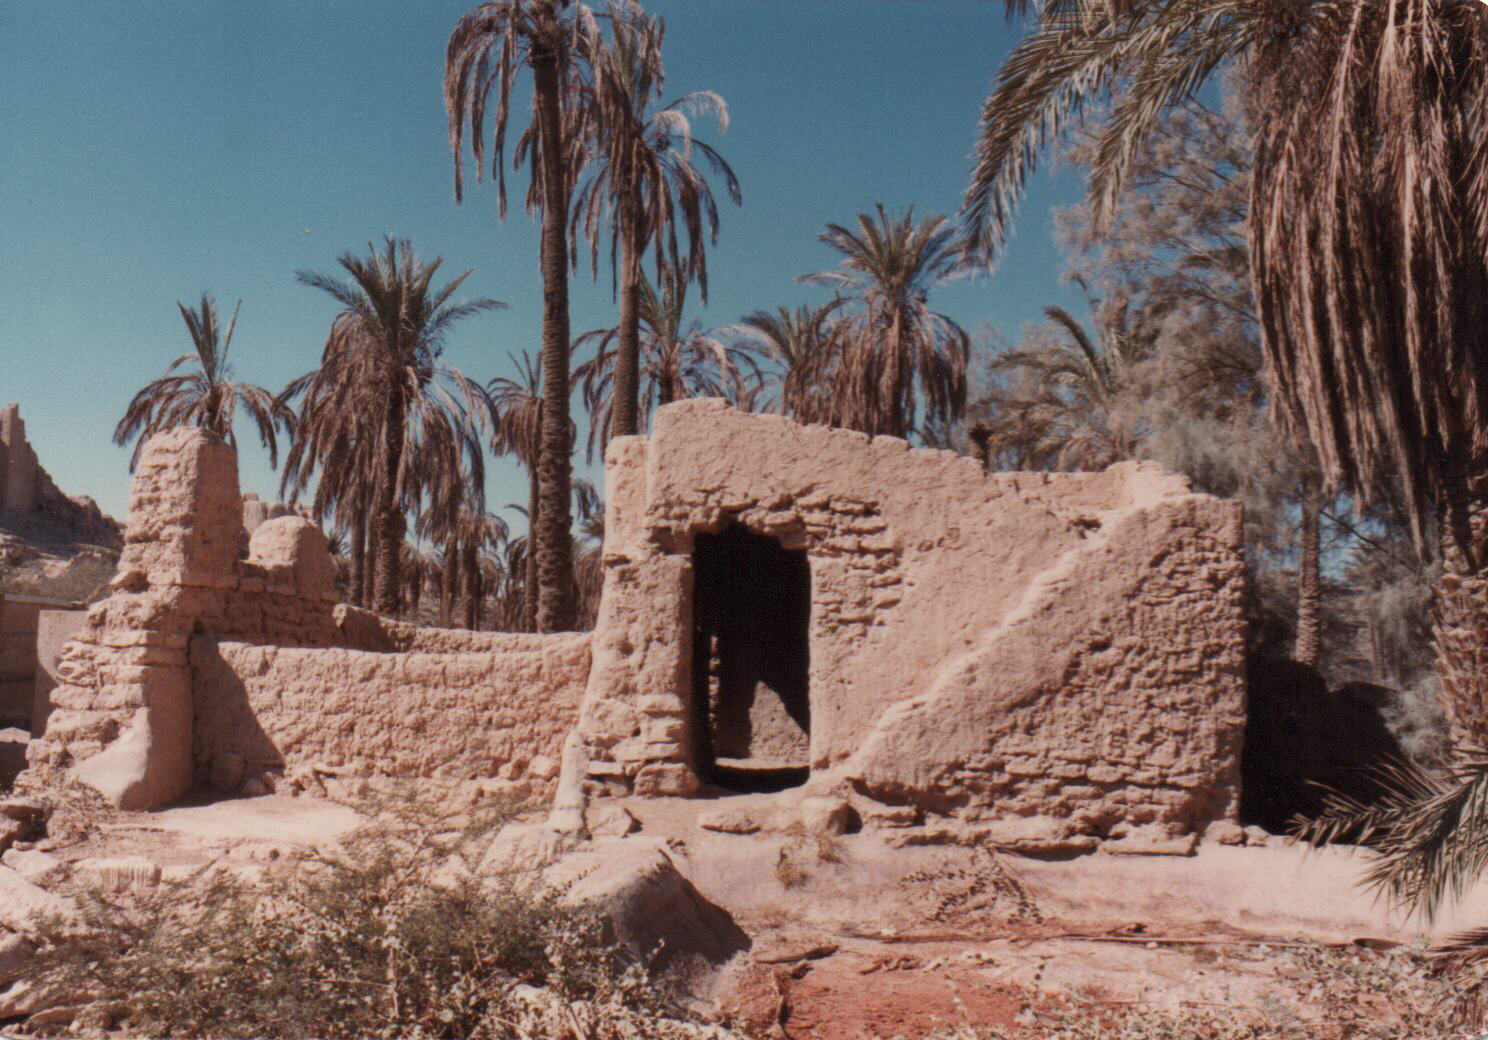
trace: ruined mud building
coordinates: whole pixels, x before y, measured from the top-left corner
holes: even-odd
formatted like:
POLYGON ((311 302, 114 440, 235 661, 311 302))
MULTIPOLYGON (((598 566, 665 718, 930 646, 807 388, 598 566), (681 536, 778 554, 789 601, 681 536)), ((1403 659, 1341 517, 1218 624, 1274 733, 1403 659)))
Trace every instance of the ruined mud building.
POLYGON ((1243 564, 1239 505, 1191 492, 1183 479, 1141 463, 1088 474, 984 474, 970 458, 734 410, 705 399, 662 408, 650 436, 617 439, 608 449, 604 599, 594 633, 525 635, 419 629, 338 604, 324 537, 301 517, 263 522, 240 559, 241 504, 232 449, 185 429, 149 442, 135 478, 126 543, 111 597, 91 608, 81 635, 63 650, 47 733, 31 745, 31 762, 66 767, 125 807, 152 807, 178 798, 197 780, 227 789, 314 784, 316 775, 384 775, 496 786, 551 797, 571 821, 584 802, 619 796, 690 796, 715 787, 789 788, 846 798, 864 826, 891 829, 907 840, 934 840, 949 826, 1013 847, 1074 849, 1191 834, 1236 813, 1244 705, 1243 564))

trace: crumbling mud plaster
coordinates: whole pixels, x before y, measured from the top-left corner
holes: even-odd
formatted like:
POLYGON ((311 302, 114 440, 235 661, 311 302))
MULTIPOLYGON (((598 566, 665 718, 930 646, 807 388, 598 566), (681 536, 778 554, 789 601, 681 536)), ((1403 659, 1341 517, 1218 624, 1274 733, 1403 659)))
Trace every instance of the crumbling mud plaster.
POLYGON ((1239 505, 1192 493, 1184 480, 1147 464, 1123 464, 1096 474, 983 474, 974 461, 945 451, 911 450, 904 441, 797 424, 781 417, 742 414, 706 399, 662 408, 650 437, 617 439, 608 450, 604 596, 578 732, 565 762, 565 792, 684 794, 697 788, 699 718, 691 701, 692 555, 697 536, 737 525, 806 553, 810 569, 809 678, 811 784, 843 786, 899 821, 942 813, 985 824, 1010 844, 1119 837, 1136 828, 1181 834, 1234 814, 1244 713, 1241 518, 1239 505))
POLYGON ((240 561, 244 517, 233 450, 197 430, 179 429, 153 437, 144 448, 133 485, 125 545, 109 598, 89 608, 82 630, 61 652, 46 731, 27 751, 31 763, 72 768, 77 776, 125 808, 150 808, 176 800, 196 781, 267 786, 275 774, 324 765, 350 775, 448 776, 525 781, 540 792, 554 777, 563 734, 571 728, 588 667, 588 636, 503 636, 416 629, 337 603, 332 562, 322 532, 300 516, 260 519, 240 561))
POLYGON ((551 796, 563 739, 576 722, 579 698, 589 669, 589 637, 584 633, 564 636, 505 635, 490 639, 480 652, 384 653, 345 649, 301 649, 194 638, 190 650, 195 696, 194 753, 199 773, 211 776, 213 763, 236 755, 248 775, 323 769, 326 774, 460 780, 496 778, 521 787, 524 794, 551 796))

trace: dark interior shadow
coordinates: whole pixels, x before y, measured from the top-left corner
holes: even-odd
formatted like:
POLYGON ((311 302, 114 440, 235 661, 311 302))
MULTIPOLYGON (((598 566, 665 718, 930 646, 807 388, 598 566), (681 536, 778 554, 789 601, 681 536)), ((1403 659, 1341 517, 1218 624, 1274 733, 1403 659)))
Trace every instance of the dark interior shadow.
POLYGON ((1384 791, 1378 770, 1408 757, 1386 725, 1381 710, 1392 692, 1385 688, 1356 682, 1330 692, 1318 671, 1290 660, 1252 659, 1248 669, 1248 709, 1241 763, 1241 823, 1258 825, 1272 833, 1285 833, 1294 817, 1314 818, 1322 809, 1329 788, 1365 804, 1373 803, 1384 791))
MULTIPOLYGON (((742 783, 754 790, 779 790, 805 781, 806 769, 793 763, 770 763, 790 768, 731 768, 717 764, 720 759, 766 759, 768 735, 755 734, 753 710, 758 696, 777 696, 784 713, 799 731, 797 745, 810 740, 809 669, 810 568, 804 551, 786 551, 776 539, 753 533, 734 523, 719 534, 698 534, 694 547, 692 702, 694 735, 699 773, 705 781, 727 787, 742 783)), ((789 734, 774 734, 777 741, 789 734)))

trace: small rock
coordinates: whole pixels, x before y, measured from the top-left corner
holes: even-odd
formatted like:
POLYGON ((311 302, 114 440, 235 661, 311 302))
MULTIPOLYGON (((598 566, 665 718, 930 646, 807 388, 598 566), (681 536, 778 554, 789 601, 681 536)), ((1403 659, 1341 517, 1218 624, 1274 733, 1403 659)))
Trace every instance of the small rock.
POLYGON ((21 936, 7 934, 0 938, 0 986, 5 986, 21 978, 35 952, 34 947, 21 936))
POLYGON ((262 797, 271 793, 271 788, 262 776, 254 775, 242 782, 239 793, 245 797, 262 797))
POLYGON ((645 797, 689 797, 698 791, 699 782, 695 773, 684 764, 675 762, 653 762, 641 768, 635 777, 634 790, 636 794, 645 797))
POLYGON ((47 916, 73 920, 76 915, 76 907, 72 901, 50 892, 31 882, 7 866, 0 866, 0 925, 14 932, 28 934, 33 931, 36 919, 47 916))
POLYGON ((9 850, 14 843, 20 840, 27 834, 29 829, 27 825, 19 820, 0 818, 0 851, 9 850))
POLYGON ((16 982, 0 994, 0 1020, 27 1016, 40 1009, 44 1003, 47 993, 32 983, 23 980, 16 982))
POLYGON ((41 885, 65 867, 62 861, 45 852, 30 849, 24 850, 14 847, 0 855, 0 863, 14 870, 27 880, 35 884, 41 885))
POLYGON ((1132 836, 1124 840, 1104 843, 1101 847, 1102 852, 1113 855, 1176 856, 1192 856, 1196 851, 1199 841, 1199 835, 1191 834, 1175 837, 1150 835, 1134 832, 1132 836))
POLYGON ((754 961, 763 964, 781 964, 825 958, 837 952, 839 948, 834 942, 814 942, 807 940, 786 941, 768 944, 754 953, 754 961))
POLYGON ((1252 825, 1244 827, 1245 845, 1253 847, 1263 847, 1267 845, 1271 836, 1266 830, 1258 826, 1252 825))
POLYGON ((847 833, 861 823, 856 813, 845 799, 832 797, 806 797, 800 801, 800 820, 805 829, 814 834, 841 835, 847 833))
POLYGON ((137 592, 142 591, 148 587, 148 576, 144 571, 138 568, 121 569, 110 581, 109 585, 111 589, 127 592, 137 592))
POLYGON ((892 828, 909 827, 916 825, 919 821, 919 812, 914 806, 896 806, 871 803, 862 810, 862 819, 871 826, 892 828))
POLYGON ((0 801, 0 816, 39 828, 43 825, 49 813, 48 807, 37 800, 25 798, 9 798, 0 801))
POLYGON ((1236 822, 1232 820, 1219 820, 1210 824, 1204 834, 1204 840, 1213 841, 1223 845, 1238 846, 1245 844, 1246 837, 1245 830, 1236 822))
POLYGON ((742 835, 755 833, 761 830, 761 823, 745 810, 736 808, 726 808, 699 814, 696 820, 700 828, 717 832, 742 835))
POLYGON ((51 1025, 59 1025, 70 1026, 82 1010, 80 1006, 63 1005, 49 1008, 31 1014, 28 1020, 28 1025, 36 1026, 51 1025))
POLYGON ((541 780, 551 780, 559 774, 559 763, 548 756, 539 754, 533 757, 528 764, 527 771, 529 775, 541 780))
POLYGON ((591 835, 597 837, 623 837, 641 830, 641 824, 628 809, 611 801, 596 801, 587 806, 584 813, 586 828, 591 835))
POLYGON ((218 752, 212 756, 210 767, 210 782, 213 787, 225 792, 237 791, 243 782, 246 765, 242 756, 233 752, 218 752))
POLYGON ((128 1011, 127 1004, 106 1001, 90 1004, 80 1009, 73 1022, 73 1027, 80 1032, 106 1032, 112 1029, 116 1021, 128 1011))

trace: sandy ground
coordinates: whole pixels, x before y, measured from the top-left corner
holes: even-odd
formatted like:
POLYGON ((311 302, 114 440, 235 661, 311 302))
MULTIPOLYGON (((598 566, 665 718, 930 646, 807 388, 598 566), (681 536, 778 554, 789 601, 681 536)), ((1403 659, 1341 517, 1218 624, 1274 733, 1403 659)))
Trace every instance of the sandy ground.
MULTIPOLYGON (((717 988, 721 1008, 762 1035, 850 1040, 860 1037, 920 1036, 939 1028, 1026 1023, 1040 1003, 1056 996, 1117 1006, 1138 1003, 1171 1009, 1210 1008, 1314 1020, 1326 1012, 1319 994, 1298 991, 1292 953, 1319 942, 1342 945, 1368 959, 1376 947, 1423 943, 1488 920, 1488 886, 1481 885, 1430 930, 1373 899, 1356 884, 1366 856, 1343 849, 1309 851, 1274 840, 1265 848, 1204 845, 1190 857, 1090 855, 1053 863, 960 847, 893 847, 871 833, 846 835, 821 847, 804 835, 723 835, 699 828, 696 817, 718 801, 657 800, 626 803, 643 827, 635 840, 662 841, 675 865, 709 900, 727 909, 754 944, 717 988), (783 855, 802 866, 785 884, 776 868, 783 855)), ((54 850, 63 860, 143 856, 160 864, 164 877, 182 877, 211 862, 251 875, 296 848, 325 847, 365 821, 355 810, 335 802, 278 795, 108 816, 83 843, 54 850)))

